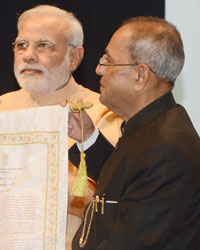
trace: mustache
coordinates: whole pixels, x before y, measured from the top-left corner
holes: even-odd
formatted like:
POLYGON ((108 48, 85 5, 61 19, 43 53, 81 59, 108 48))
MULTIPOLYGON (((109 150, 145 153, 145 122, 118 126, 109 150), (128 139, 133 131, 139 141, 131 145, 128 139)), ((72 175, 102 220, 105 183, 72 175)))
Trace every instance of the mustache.
POLYGON ((40 71, 42 73, 48 73, 48 71, 44 66, 38 65, 22 64, 21 64, 16 68, 18 69, 16 69, 18 73, 22 73, 26 70, 33 70, 40 71))

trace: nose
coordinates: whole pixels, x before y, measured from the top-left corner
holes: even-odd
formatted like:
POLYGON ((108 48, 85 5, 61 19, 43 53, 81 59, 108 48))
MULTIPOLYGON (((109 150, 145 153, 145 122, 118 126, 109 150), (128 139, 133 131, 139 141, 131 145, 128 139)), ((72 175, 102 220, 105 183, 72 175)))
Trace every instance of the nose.
POLYGON ((23 53, 23 58, 24 62, 29 63, 33 63, 38 62, 38 54, 35 47, 31 44, 30 44, 23 53))
POLYGON ((103 75, 103 66, 101 66, 98 62, 98 65, 96 67, 96 74, 99 75, 103 75))

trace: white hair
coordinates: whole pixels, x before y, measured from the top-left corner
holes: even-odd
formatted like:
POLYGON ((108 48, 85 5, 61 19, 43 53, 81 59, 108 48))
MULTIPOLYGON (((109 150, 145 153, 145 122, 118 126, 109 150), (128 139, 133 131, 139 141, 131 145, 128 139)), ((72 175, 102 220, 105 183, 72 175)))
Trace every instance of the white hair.
POLYGON ((122 26, 128 25, 129 29, 131 32, 130 39, 128 43, 128 49, 133 59, 138 63, 143 63, 147 64, 156 75, 156 76, 160 78, 164 78, 168 79, 173 84, 181 71, 183 67, 185 58, 183 45, 181 37, 178 31, 175 26, 163 19, 154 17, 142 17, 131 18, 124 22, 122 26))
POLYGON ((73 44, 75 46, 82 46, 83 44, 83 38, 84 38, 82 26, 80 22, 75 16, 74 14, 65 10, 59 8, 55 6, 47 5, 39 5, 35 7, 24 12, 19 16, 17 26, 19 32, 21 26, 25 20, 33 16, 39 15, 42 14, 48 14, 56 16, 63 17, 63 21, 68 23, 68 24, 70 28, 66 32, 66 34, 69 44, 73 44))

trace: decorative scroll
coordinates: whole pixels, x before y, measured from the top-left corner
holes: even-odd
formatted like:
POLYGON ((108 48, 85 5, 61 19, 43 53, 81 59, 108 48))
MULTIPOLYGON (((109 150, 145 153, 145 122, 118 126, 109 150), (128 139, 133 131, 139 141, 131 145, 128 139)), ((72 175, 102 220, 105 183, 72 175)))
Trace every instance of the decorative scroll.
POLYGON ((67 109, 56 106, 0 113, 0 204, 4 204, 0 206, 0 240, 1 250, 64 250, 65 248, 65 233, 67 209, 67 174, 68 166, 67 143, 67 109))

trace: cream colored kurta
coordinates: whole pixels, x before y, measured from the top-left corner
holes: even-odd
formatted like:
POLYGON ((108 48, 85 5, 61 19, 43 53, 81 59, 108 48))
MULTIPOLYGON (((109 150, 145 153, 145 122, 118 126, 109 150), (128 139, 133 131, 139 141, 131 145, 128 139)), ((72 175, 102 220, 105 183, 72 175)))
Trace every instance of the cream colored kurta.
MULTIPOLYGON (((95 125, 113 145, 115 145, 121 133, 120 127, 122 120, 110 111, 103 105, 99 101, 99 94, 88 89, 80 85, 75 82, 72 76, 69 82, 64 88, 52 93, 45 96, 39 97, 35 99, 26 90, 22 89, 5 94, 0 97, 0 111, 8 111, 13 110, 30 108, 34 107, 52 105, 58 104, 61 99, 70 97, 70 102, 75 102, 79 99, 82 98, 84 102, 89 102, 93 103, 93 107, 87 110, 88 113, 93 121, 95 125)), ((69 198, 69 204, 68 202, 69 209, 67 225, 66 249, 69 250, 71 249, 71 241, 75 232, 79 226, 81 221, 80 217, 83 211, 83 207, 87 202, 87 200, 80 205, 79 200, 75 200, 74 198, 69 198)), ((71 189, 70 184, 74 182, 74 174, 76 170, 72 168, 71 171, 69 168, 69 190, 71 189)), ((76 142, 69 137, 69 148, 76 142)), ((94 192, 90 191, 91 195, 94 192)))

